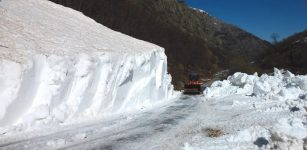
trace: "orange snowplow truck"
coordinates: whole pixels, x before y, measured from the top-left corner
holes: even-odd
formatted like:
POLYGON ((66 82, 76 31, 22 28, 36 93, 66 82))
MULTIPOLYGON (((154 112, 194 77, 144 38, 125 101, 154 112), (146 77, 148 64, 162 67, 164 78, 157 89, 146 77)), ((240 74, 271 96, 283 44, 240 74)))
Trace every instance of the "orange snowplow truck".
POLYGON ((200 82, 199 81, 199 75, 196 73, 190 73, 189 75, 189 79, 188 83, 184 85, 184 92, 182 93, 189 95, 195 95, 202 94, 201 87, 202 83, 200 82))

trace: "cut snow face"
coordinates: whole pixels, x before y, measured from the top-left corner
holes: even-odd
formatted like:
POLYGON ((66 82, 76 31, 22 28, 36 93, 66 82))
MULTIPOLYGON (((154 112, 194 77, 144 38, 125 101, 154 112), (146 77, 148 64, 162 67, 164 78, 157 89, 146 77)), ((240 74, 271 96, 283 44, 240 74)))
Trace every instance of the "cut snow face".
POLYGON ((3 0, 0 4, 0 108, 0 134, 7 132, 6 128, 17 124, 17 130, 27 129, 31 127, 36 127, 52 125, 62 123, 68 124, 73 122, 99 118, 110 115, 136 111, 166 101, 172 93, 171 77, 167 73, 167 63, 163 48, 122 34, 111 30, 99 24, 78 12, 53 3, 46 0, 3 0))

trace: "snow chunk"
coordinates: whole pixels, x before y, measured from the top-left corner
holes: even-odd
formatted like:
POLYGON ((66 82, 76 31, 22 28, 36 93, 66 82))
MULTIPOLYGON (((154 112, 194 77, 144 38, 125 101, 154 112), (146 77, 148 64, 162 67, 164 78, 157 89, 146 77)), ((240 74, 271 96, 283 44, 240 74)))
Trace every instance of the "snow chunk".
POLYGON ((291 99, 295 100, 293 99, 298 99, 301 92, 302 91, 298 88, 292 87, 291 88, 283 89, 280 91, 280 95, 285 99, 291 99))
POLYGON ((303 90, 307 90, 307 76, 303 76, 299 77, 300 79, 299 80, 299 84, 298 82, 299 87, 303 90))
POLYGON ((226 80, 223 81, 217 81, 212 84, 210 88, 206 88, 204 92, 203 92, 206 98, 210 98, 221 97, 227 96, 236 92, 238 88, 239 87, 233 86, 232 87, 230 81, 226 80))
POLYGON ((237 86, 241 86, 245 84, 247 80, 248 76, 247 74, 238 72, 236 73, 232 76, 231 75, 228 79, 233 85, 237 86))
POLYGON ((254 86, 253 91, 254 94, 258 96, 262 96, 262 97, 266 95, 271 91, 271 87, 269 83, 265 81, 257 81, 254 86))

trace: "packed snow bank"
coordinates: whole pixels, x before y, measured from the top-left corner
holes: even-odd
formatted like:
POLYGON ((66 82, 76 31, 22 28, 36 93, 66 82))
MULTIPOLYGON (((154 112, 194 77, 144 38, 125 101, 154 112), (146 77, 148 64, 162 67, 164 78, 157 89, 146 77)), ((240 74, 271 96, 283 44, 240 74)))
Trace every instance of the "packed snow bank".
POLYGON ((134 111, 166 101, 171 96, 173 88, 170 83, 171 78, 167 73, 167 64, 166 57, 162 48, 152 44, 132 38, 109 29, 88 18, 80 13, 45 0, 3 0, 0 4, 0 118, 0 127, 3 132, 6 126, 19 125, 24 129, 35 126, 63 123, 69 123, 86 119, 100 118, 100 117, 134 111))

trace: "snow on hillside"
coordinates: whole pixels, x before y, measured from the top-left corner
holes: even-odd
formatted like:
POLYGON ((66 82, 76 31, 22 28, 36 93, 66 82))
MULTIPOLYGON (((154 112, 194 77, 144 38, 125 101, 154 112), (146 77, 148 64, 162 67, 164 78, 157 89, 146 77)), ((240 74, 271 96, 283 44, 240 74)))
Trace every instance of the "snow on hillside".
POLYGON ((0 4, 0 108, 0 134, 5 134, 7 128, 24 131, 29 128, 52 125, 65 124, 109 116, 113 114, 118 114, 140 110, 167 101, 172 94, 171 78, 167 73, 167 63, 163 48, 143 41, 138 40, 111 30, 99 24, 78 12, 44 0, 2 0, 0 4))
POLYGON ((307 149, 307 76, 297 75, 296 77, 292 72, 275 69, 272 76, 266 74, 259 76, 256 74, 252 75, 248 75, 244 73, 236 73, 228 78, 227 80, 214 82, 211 87, 207 88, 204 92, 204 106, 205 112, 210 114, 197 115, 193 120, 200 120, 194 131, 200 128, 201 132, 193 136, 185 144, 183 149, 188 150, 212 149, 217 150, 230 149, 234 150, 257 149, 300 150, 307 149))
POLYGON ((194 10, 197 11, 206 15, 209 15, 209 13, 201 9, 190 7, 194 10))

